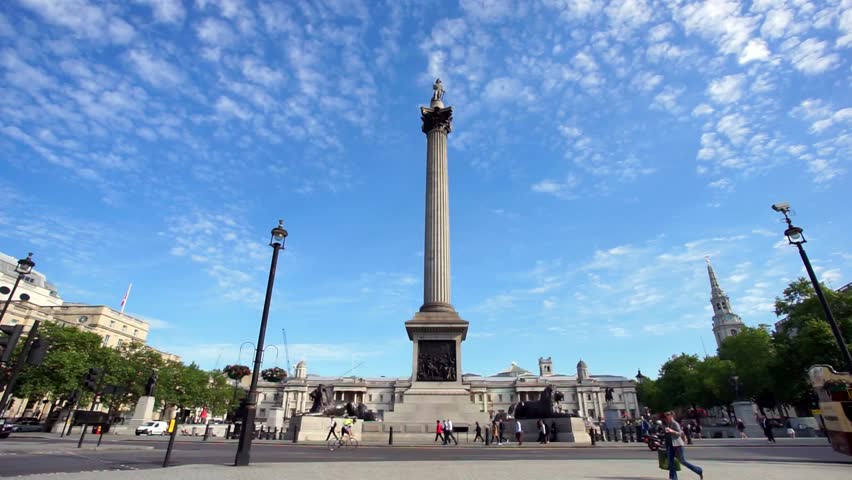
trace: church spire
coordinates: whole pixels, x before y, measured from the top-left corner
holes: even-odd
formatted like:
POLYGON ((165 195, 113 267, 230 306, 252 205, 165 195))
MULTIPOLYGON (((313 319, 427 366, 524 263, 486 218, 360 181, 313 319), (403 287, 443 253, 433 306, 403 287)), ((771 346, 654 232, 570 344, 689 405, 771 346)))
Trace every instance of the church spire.
POLYGON ((728 296, 722 289, 718 281, 714 270, 710 262, 710 258, 705 256, 711 288, 711 297, 710 301, 713 308, 713 329, 717 344, 720 347, 725 338, 737 335, 742 329, 744 325, 740 317, 734 313, 728 296))
POLYGON ((713 268, 710 261, 710 257, 706 255, 705 259, 710 280, 711 288, 711 297, 724 297, 725 293, 720 286, 717 279, 713 268))

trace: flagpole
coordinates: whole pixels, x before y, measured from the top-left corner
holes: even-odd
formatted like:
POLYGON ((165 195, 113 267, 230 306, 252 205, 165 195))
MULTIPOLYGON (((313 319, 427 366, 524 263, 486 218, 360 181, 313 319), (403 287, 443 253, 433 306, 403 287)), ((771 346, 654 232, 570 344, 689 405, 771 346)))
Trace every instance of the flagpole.
POLYGON ((124 314, 125 307, 131 291, 132 287, 132 283, 130 283, 126 292, 121 302, 121 304, 120 313, 124 314))

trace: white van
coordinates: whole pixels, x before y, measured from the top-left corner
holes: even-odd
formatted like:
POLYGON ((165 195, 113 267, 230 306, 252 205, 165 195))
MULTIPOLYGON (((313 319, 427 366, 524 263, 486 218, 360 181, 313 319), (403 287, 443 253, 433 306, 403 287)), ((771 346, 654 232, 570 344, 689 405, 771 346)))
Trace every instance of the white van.
POLYGON ((168 433, 168 423, 161 421, 151 421, 143 424, 136 428, 135 433, 137 436, 142 434, 151 435, 164 435, 168 433))

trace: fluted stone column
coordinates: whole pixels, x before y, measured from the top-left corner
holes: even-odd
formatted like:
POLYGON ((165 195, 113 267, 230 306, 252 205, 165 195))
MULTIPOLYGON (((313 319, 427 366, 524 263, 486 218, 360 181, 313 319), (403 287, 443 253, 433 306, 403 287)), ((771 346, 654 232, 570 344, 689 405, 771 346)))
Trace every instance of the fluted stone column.
POLYGON ((447 158, 447 137, 451 130, 452 114, 452 107, 444 108, 442 102, 434 100, 429 108, 421 107, 422 131, 427 135, 427 165, 424 264, 424 302, 419 311, 426 312, 453 312, 450 294, 450 259, 449 212, 447 158))

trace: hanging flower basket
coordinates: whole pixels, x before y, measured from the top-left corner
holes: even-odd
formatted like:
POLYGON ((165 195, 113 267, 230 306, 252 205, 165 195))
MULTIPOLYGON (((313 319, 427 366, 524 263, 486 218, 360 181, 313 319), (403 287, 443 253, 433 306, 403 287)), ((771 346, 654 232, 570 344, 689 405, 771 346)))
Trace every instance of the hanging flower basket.
POLYGON ((244 377, 251 374, 251 370, 247 366, 241 365, 227 365, 223 370, 223 372, 228 378, 239 381, 244 377))
POLYGON ((261 373, 262 378, 266 381, 274 383, 279 383, 283 381, 287 376, 287 372, 283 369, 279 367, 273 367, 263 370, 261 373))

